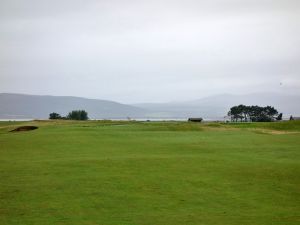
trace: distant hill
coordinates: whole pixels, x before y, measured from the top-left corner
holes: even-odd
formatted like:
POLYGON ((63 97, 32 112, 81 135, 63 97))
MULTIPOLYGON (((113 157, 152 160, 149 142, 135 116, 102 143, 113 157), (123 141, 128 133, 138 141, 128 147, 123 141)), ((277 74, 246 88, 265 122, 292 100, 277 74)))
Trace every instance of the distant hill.
POLYGON ((72 110, 81 109, 85 109, 88 113, 90 118, 95 119, 106 119, 134 117, 140 117, 144 116, 145 112, 143 109, 133 106, 122 104, 116 102, 103 100, 89 99, 77 97, 49 96, 30 95, 18 94, 14 94, 2 93, 0 96, 0 119, 22 119, 26 118, 42 119, 46 119, 49 117, 49 113, 56 112, 62 115, 65 115, 72 110))
POLYGON ((300 115, 300 96, 284 95, 273 93, 256 93, 254 94, 240 95, 236 95, 226 94, 213 96, 192 101, 179 102, 163 103, 148 103, 134 104, 134 106, 140 107, 146 109, 150 112, 147 116, 152 117, 176 118, 199 117, 214 119, 222 119, 227 113, 232 106, 240 104, 251 105, 256 105, 265 106, 269 105, 273 106, 281 112, 287 117, 290 115, 300 115))
POLYGON ((171 119, 180 118, 185 119, 189 117, 202 117, 205 119, 222 119, 227 113, 232 106, 240 104, 251 105, 257 105, 264 106, 269 105, 273 106, 281 112, 287 117, 291 115, 300 116, 300 96, 292 96, 269 93, 259 93, 244 95, 229 95, 231 94, 218 95, 191 101, 164 103, 144 103, 129 105, 119 103, 111 101, 91 99, 76 97, 54 96, 46 96, 2 93, 0 96, 0 119, 22 119, 26 118, 43 119, 47 119, 50 112, 56 112, 62 115, 65 115, 72 110, 83 109, 87 111, 91 119, 123 119, 129 118, 171 119))

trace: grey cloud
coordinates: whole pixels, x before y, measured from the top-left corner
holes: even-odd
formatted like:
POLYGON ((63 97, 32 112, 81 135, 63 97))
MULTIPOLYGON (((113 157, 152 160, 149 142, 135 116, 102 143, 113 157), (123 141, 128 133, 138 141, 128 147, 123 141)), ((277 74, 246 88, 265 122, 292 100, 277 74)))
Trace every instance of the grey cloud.
POLYGON ((260 91, 279 91, 287 93, 299 93, 300 67, 300 47, 299 33, 300 22, 300 1, 290 0, 248 0, 176 1, 140 1, 134 0, 126 1, 114 0, 106 1, 56 0, 52 1, 14 0, 1 0, 0 5, 0 92, 20 92, 38 94, 78 95, 86 97, 104 98, 126 102, 157 101, 198 98, 212 94, 253 92, 260 91), (284 82, 284 87, 277 88, 279 82, 284 82), (83 93, 77 93, 80 88, 83 93))

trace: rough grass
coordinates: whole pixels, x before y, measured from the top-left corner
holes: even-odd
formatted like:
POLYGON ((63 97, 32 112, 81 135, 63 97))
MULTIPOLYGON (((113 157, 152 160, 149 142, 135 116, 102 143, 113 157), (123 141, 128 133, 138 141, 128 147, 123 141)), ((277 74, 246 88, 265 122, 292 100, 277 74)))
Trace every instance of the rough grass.
POLYGON ((244 128, 248 128, 246 129, 252 128, 256 128, 267 129, 285 131, 300 131, 300 121, 283 121, 279 122, 274 122, 270 123, 266 122, 258 123, 230 123, 224 124, 231 127, 244 128))
POLYGON ((300 223, 300 133, 284 133, 277 135, 256 132, 260 130, 296 132, 300 130, 299 121, 276 123, 242 124, 206 124, 175 122, 150 122, 92 121, 83 122, 65 121, 34 121, 32 122, 0 122, 0 224, 43 225, 54 224, 75 225, 80 224, 121 225, 199 225, 295 225, 300 223), (39 126, 38 130, 28 132, 12 133, 7 131, 22 125, 32 125, 39 126))

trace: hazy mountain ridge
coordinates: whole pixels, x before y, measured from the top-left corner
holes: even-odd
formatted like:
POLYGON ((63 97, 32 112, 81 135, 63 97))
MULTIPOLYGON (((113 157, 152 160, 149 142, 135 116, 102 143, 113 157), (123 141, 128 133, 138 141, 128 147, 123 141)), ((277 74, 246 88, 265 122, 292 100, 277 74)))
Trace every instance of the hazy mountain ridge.
POLYGON ((62 115, 65 115, 72 110, 80 109, 84 109, 89 113, 89 117, 93 119, 121 118, 132 117, 139 117, 144 116, 145 110, 137 107, 123 104, 111 101, 104 100, 90 99, 78 97, 58 96, 48 96, 32 95, 14 94, 2 93, 0 96, 0 118, 10 119, 11 118, 27 118, 44 119, 48 118, 50 112, 56 112, 62 115))
POLYGON ((5 119, 31 118, 38 119, 47 119, 50 112, 56 112, 65 115, 72 110, 79 109, 83 109, 87 111, 91 119, 123 119, 128 117, 133 118, 164 118, 168 119, 177 118, 200 117, 207 119, 222 119, 231 107, 239 104, 264 106, 269 105, 273 106, 281 112, 287 117, 290 115, 300 116, 300 96, 294 95, 285 95, 270 93, 259 93, 243 95, 236 95, 226 94, 213 96, 191 101, 160 103, 144 103, 129 105, 123 104, 116 102, 104 100, 90 99, 78 97, 58 96, 46 96, 2 93, 0 96, 0 118, 5 119))
POLYGON ((150 111, 150 115, 159 115, 167 117, 200 117, 215 119, 224 117, 232 106, 241 104, 250 105, 256 105, 265 106, 270 105, 275 107, 278 111, 283 113, 286 117, 290 115, 300 115, 300 96, 294 95, 285 95, 274 93, 253 93, 255 94, 239 95, 225 94, 212 96, 191 101, 176 102, 164 103, 148 103, 134 104, 134 106, 140 107, 146 109, 150 111))

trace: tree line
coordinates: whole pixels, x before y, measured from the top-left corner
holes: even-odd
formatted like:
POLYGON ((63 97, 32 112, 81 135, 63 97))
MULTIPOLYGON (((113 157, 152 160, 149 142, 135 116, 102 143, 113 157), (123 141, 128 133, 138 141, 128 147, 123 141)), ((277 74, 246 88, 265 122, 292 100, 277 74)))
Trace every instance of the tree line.
POLYGON ((240 105, 236 106, 233 106, 228 113, 228 116, 230 116, 232 121, 251 122, 271 122, 277 120, 282 120, 282 113, 278 113, 278 112, 274 107, 270 106, 263 107, 257 106, 253 106, 240 105))
POLYGON ((78 120, 86 120, 90 119, 88 117, 88 113, 84 110, 74 110, 70 112, 69 112, 67 116, 62 116, 59 114, 55 112, 49 114, 49 119, 61 119, 78 120))

